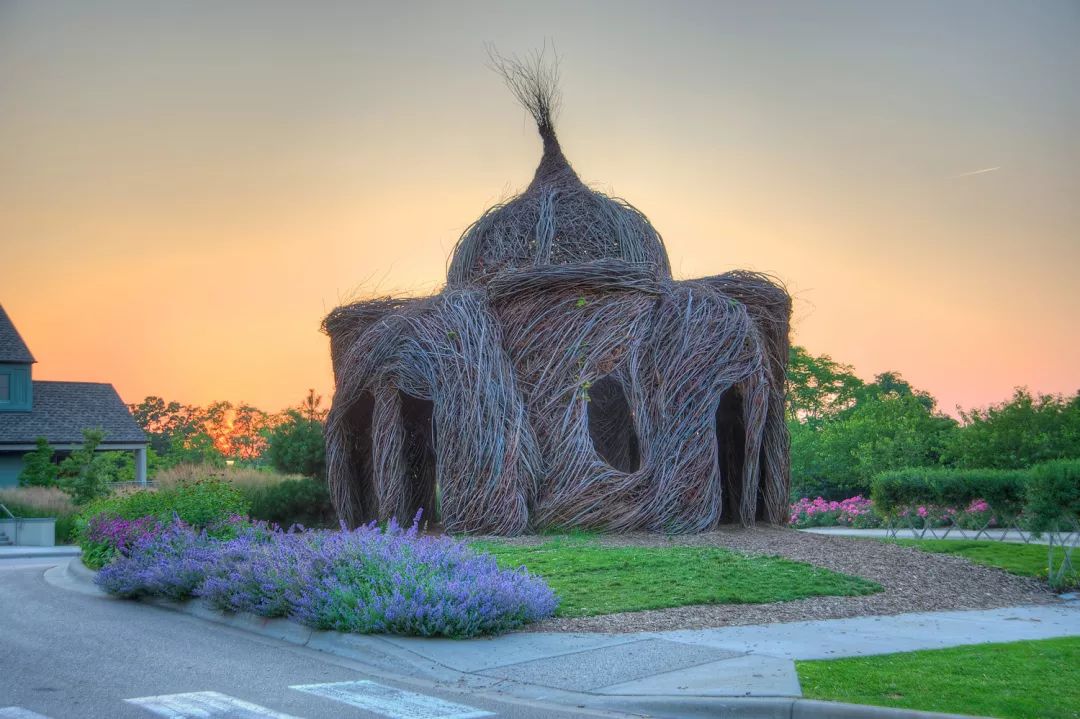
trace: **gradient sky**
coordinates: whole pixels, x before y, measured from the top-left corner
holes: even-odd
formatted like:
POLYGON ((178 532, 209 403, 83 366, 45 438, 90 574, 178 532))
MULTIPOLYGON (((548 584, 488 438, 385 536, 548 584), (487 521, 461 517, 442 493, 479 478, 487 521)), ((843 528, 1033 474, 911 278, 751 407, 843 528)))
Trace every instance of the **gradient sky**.
POLYGON ((1074 393, 1080 385, 1080 4, 1075 2, 781 3, 604 2, 480 3, 65 2, 0 0, 0 298, 37 357, 36 378, 111 381, 128 402, 152 393, 194 404, 225 398, 274 410, 297 403, 309 387, 332 393, 327 339, 318 331, 322 315, 344 300, 394 292, 425 293, 442 284, 448 254, 461 231, 489 205, 526 186, 541 152, 534 126, 486 65, 485 42, 519 54, 553 41, 562 59, 563 110, 558 125, 562 146, 584 180, 633 201, 663 233, 677 277, 693 277, 742 267, 777 274, 796 297, 794 341, 853 365, 864 378, 891 368, 934 394, 946 410, 1001 401, 1019 384, 1037 391, 1074 393))

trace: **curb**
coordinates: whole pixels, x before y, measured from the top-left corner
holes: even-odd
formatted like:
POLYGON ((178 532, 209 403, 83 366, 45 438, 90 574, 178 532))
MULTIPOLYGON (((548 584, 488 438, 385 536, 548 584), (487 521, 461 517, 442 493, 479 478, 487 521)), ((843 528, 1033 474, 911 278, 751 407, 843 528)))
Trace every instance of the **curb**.
POLYGON ((67 564, 66 571, 67 573, 77 579, 85 581, 93 584, 96 575, 96 571, 89 568, 81 561, 81 557, 75 557, 67 564))
POLYGON ((76 558, 82 553, 79 551, 64 550, 59 549, 55 550, 49 549, 45 551, 34 551, 14 549, 9 548, 0 552, 0 563, 5 559, 48 558, 46 559, 65 558, 76 558))
MULTIPOLYGON (((807 699, 800 697, 687 697, 653 696, 627 697, 575 692, 487 677, 456 670, 397 646, 375 635, 361 635, 314 630, 287 619, 262 617, 246 613, 227 613, 212 608, 199 600, 180 602, 158 598, 143 598, 141 603, 329 654, 362 664, 373 673, 398 679, 449 682, 482 693, 490 690, 500 695, 549 704, 561 707, 636 714, 661 719, 846 719, 987 719, 969 715, 951 714, 807 699), (517 688, 519 692, 506 691, 508 684, 517 688)), ((95 571, 86 567, 78 556, 45 573, 52 584, 62 588, 109 597, 94 584, 95 571), (55 571, 62 575, 47 576, 55 571)))

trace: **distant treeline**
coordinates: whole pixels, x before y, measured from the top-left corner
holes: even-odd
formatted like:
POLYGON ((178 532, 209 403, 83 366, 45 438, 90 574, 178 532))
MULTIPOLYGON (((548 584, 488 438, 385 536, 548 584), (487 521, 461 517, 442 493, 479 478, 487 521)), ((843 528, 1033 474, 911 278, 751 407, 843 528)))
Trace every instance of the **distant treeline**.
POLYGON ((855 375, 851 367, 834 361, 828 355, 814 356, 798 345, 791 350, 788 380, 788 423, 791 434, 792 495, 840 499, 859 494, 867 497, 873 476, 883 471, 915 467, 1022 469, 1047 460, 1080 457, 1080 392, 1071 396, 1037 395, 1018 387, 1010 399, 984 408, 962 411, 960 421, 938 411, 936 400, 930 393, 912 387, 898 372, 883 372, 867 383, 855 375))

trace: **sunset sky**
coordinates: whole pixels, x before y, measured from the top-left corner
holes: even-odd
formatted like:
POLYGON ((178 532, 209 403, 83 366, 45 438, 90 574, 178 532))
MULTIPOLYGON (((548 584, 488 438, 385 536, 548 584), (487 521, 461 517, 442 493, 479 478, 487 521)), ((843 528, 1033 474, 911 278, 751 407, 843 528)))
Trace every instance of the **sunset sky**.
POLYGON ((447 257, 461 231, 486 208, 527 185, 541 152, 534 126, 486 64, 485 42, 510 55, 553 43, 562 60, 563 110, 557 125, 563 148, 583 179, 642 208, 664 236, 677 277, 695 277, 745 267, 781 277, 796 298, 793 341, 853 365, 862 377, 893 369, 936 396, 945 411, 1004 400, 1018 384, 1043 392, 1074 393, 1080 386, 1080 8, 1077 2, 516 2, 504 3, 40 2, 0 0, 0 299, 37 357, 35 378, 111 381, 127 402, 155 394, 193 404, 231 399, 273 411, 300 401, 309 387, 332 394, 328 344, 318 323, 338 303, 375 294, 432 292, 444 281, 447 257))

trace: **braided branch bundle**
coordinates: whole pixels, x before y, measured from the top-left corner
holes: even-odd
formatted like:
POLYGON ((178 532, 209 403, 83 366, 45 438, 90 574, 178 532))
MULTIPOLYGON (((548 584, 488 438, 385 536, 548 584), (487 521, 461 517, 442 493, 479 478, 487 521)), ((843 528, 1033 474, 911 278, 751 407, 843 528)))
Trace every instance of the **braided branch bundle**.
POLYGON ((540 61, 500 69, 538 121, 545 153, 532 183, 520 196, 487 212, 464 233, 453 253, 445 290, 428 298, 385 298, 338 307, 326 318, 337 390, 327 425, 328 475, 338 513, 350 526, 374 519, 410 519, 419 508, 432 516, 438 488, 442 521, 450 532, 505 534, 574 527, 611 531, 645 530, 672 533, 706 531, 723 521, 784 523, 789 483, 788 438, 783 410, 791 298, 780 285, 764 275, 739 271, 702 279, 673 281, 663 241, 644 215, 624 202, 585 187, 562 155, 551 121, 555 82, 527 75, 544 71, 540 61))

